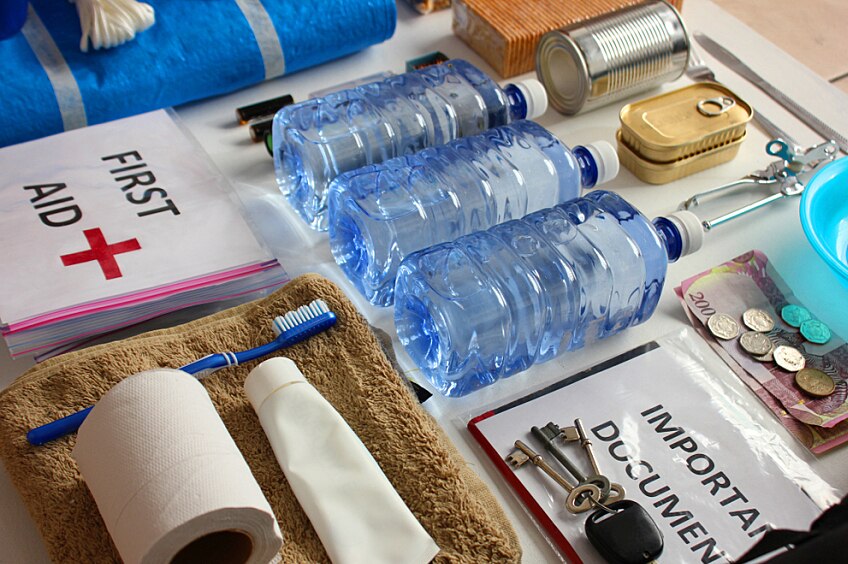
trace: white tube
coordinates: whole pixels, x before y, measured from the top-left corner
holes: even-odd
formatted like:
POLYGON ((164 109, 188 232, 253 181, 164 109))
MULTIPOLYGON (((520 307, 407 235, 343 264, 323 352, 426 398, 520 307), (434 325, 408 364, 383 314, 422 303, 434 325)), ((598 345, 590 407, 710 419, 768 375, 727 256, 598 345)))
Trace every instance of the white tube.
POLYGON ((254 408, 288 482, 312 524, 331 560, 336 564, 361 563, 373 564, 402 562, 412 564, 429 562, 440 549, 407 507, 364 445, 340 415, 305 378, 292 360, 279 357, 267 360, 253 370, 245 382, 245 391, 254 408))

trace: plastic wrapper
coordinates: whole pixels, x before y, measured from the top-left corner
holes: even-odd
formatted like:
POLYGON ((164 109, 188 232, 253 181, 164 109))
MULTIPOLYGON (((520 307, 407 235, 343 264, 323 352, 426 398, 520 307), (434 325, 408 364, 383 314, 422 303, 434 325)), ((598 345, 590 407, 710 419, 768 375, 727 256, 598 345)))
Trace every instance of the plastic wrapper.
MULTIPOLYGON (((584 371, 544 389, 487 410, 468 422, 469 431, 561 557, 573 562, 599 563, 604 562, 585 536, 585 521, 590 512, 574 515, 565 510, 566 491, 530 462, 516 469, 506 462, 516 440, 523 440, 573 483, 575 479, 532 437, 530 426, 543 426, 552 421, 564 429, 580 417, 593 446, 600 471, 626 490, 626 498, 636 501, 647 510, 665 537, 665 548, 660 560, 671 562, 695 561, 710 562, 738 558, 770 528, 806 529, 823 508, 839 501, 835 491, 789 448, 778 424, 743 389, 732 386, 733 375, 690 329, 683 329, 584 371)), ((589 461, 578 442, 555 441, 577 467, 590 474, 589 461)))
POLYGON ((49 0, 33 0, 23 32, 0 43, 0 67, 5 78, 0 85, 3 112, 0 116, 0 147, 63 131, 238 90, 261 81, 304 69, 357 51, 387 39, 393 34, 397 18, 394 0, 209 0, 205 2, 149 0, 156 12, 156 23, 131 41, 114 49, 80 52, 80 25, 74 4, 49 0))

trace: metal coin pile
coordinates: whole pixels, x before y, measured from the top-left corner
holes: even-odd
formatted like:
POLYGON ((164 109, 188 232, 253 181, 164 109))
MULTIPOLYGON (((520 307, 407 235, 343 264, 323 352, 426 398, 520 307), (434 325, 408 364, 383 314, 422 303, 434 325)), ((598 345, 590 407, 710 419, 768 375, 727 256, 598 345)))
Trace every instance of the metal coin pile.
MULTIPOLYGON (((740 326, 734 318, 724 313, 716 313, 707 319, 707 327, 716 339, 729 340, 737 338, 742 349, 758 362, 774 362, 785 371, 795 373, 795 382, 805 392, 816 397, 827 397, 835 391, 835 382, 830 376, 821 370, 806 367, 806 359, 797 348, 786 345, 775 346, 767 334, 775 325, 773 318, 762 309, 750 308, 742 314, 743 325, 750 330, 740 333, 740 326)), ((807 309, 790 303, 781 310, 781 317, 786 324, 799 330, 804 338, 811 343, 824 344, 831 339, 831 331, 825 324, 813 318, 807 309)))
POLYGON ((752 307, 743 313, 743 322, 750 331, 741 335, 739 341, 741 347, 758 362, 775 362, 784 369, 792 371, 797 362, 797 357, 792 355, 792 351, 797 352, 803 363, 803 356, 796 350, 791 347, 776 347, 766 334, 774 328, 775 324, 773 318, 764 310, 752 307), (786 358, 793 359, 792 363, 784 362, 786 358))
MULTIPOLYGON (((764 362, 776 361, 774 354, 776 348, 766 334, 774 328, 774 321, 770 315, 762 309, 750 308, 742 314, 743 325, 749 330, 740 334, 740 326, 734 318, 724 313, 716 313, 707 320, 707 327, 716 338, 724 340, 730 340, 738 337, 740 346, 757 361, 764 362)), ((794 362, 786 364, 794 367, 797 362, 788 352, 781 350, 779 354, 780 359, 791 358, 794 362)))

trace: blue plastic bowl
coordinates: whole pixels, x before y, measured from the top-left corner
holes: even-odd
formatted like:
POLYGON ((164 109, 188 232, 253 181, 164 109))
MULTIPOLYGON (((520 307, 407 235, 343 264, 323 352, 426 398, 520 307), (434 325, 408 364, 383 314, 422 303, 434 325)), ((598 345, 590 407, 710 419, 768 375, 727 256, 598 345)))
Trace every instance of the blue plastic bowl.
POLYGON ((842 283, 848 286, 848 158, 841 158, 825 166, 811 178, 803 193, 800 208, 801 223, 806 236, 817 253, 823 258, 830 268, 840 276, 842 283))

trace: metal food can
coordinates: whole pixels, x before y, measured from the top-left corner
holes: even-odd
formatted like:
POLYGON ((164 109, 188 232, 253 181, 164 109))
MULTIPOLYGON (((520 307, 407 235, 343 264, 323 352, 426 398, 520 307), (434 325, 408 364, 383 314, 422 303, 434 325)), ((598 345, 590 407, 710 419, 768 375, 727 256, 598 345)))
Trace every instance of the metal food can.
POLYGON ((678 78, 685 72, 689 58, 690 40, 679 11, 665 1, 654 0, 594 18, 545 34, 539 42, 536 52, 536 71, 541 82, 545 85, 551 105, 561 113, 570 115, 596 108, 678 78))
POLYGON ((626 105, 620 111, 621 127, 617 133, 619 159, 622 165, 643 181, 658 184, 669 182, 730 160, 735 157, 746 134, 747 124, 753 116, 752 107, 726 87, 717 83, 701 82, 626 105))

